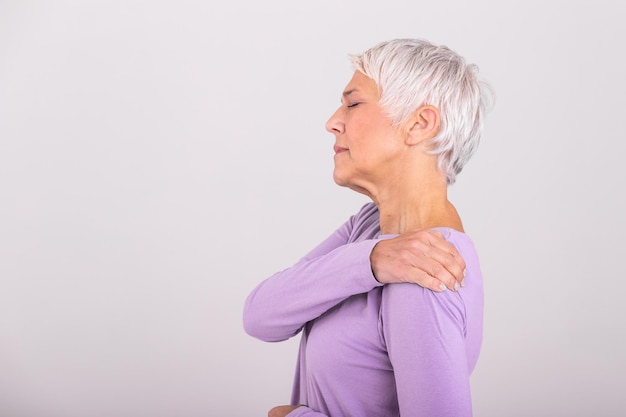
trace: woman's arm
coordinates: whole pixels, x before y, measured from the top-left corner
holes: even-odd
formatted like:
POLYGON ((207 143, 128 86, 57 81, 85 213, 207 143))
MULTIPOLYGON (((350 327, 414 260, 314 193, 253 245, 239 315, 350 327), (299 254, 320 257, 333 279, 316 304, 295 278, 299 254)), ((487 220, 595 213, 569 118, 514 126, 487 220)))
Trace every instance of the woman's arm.
POLYGON ((400 415, 420 417, 470 417, 472 413, 469 378, 477 358, 482 338, 482 310, 483 306, 482 281, 477 255, 468 243, 460 249, 468 262, 466 286, 457 292, 449 291, 436 293, 414 285, 393 285, 384 287, 381 314, 383 336, 394 371, 400 415))
POLYGON ((451 292, 435 293, 417 286, 398 285, 385 287, 383 320, 385 340, 394 371, 400 414, 415 417, 468 417, 472 415, 469 379, 470 370, 468 365, 464 333, 465 321, 462 302, 460 298, 463 288, 457 293, 451 292))
POLYGON ((316 318, 331 308, 352 295, 363 293, 383 284, 402 282, 416 283, 440 292, 442 283, 450 289, 456 289, 463 278, 464 262, 458 251, 443 238, 439 232, 428 230, 414 231, 395 237, 388 236, 383 240, 368 239, 349 243, 354 229, 369 227, 363 224, 372 218, 362 214, 367 210, 361 210, 334 233, 293 266, 271 276, 254 289, 245 302, 243 319, 245 330, 251 335, 265 341, 278 341, 285 340, 297 334, 307 322, 316 318))
POLYGON ((316 318, 351 295, 366 292, 381 284, 374 278, 369 261, 369 256, 377 240, 368 240, 346 244, 345 227, 340 229, 295 265, 271 276, 254 289, 245 302, 243 318, 245 330, 251 335, 265 341, 279 341, 287 339, 297 334, 307 322, 316 318))

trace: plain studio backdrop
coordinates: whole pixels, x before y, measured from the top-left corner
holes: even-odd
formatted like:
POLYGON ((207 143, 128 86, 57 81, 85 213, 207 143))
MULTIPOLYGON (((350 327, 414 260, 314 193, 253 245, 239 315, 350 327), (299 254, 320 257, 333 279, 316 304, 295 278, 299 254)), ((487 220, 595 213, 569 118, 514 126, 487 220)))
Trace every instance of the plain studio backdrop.
POLYGON ((623 393, 626 382, 625 224, 624 123, 626 119, 625 13, 619 1, 325 1, 211 2, 207 1, 0 1, 0 417, 153 417, 264 416, 270 407, 289 402, 298 339, 272 345, 247 337, 241 323, 244 298, 265 277, 292 264, 367 202, 366 198, 332 182, 333 137, 323 129, 352 73, 347 56, 394 37, 418 37, 451 47, 479 67, 498 95, 479 150, 449 192, 479 250, 485 281, 485 333, 482 353, 472 379, 475 416, 626 416, 623 393))

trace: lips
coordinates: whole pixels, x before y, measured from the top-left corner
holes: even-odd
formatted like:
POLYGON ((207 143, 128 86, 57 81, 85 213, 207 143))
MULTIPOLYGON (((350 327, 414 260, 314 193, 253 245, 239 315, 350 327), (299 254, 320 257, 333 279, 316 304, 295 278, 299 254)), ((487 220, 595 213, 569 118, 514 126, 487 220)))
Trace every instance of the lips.
POLYGON ((334 150, 335 154, 338 154, 346 151, 349 149, 341 147, 337 145, 334 145, 334 150))

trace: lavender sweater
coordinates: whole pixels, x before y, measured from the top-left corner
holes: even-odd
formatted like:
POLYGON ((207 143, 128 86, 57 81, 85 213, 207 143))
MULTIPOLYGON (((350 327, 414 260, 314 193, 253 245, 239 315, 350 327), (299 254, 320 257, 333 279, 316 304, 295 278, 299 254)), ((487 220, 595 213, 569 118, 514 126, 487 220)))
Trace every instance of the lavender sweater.
POLYGON ((467 265, 466 285, 457 292, 449 291, 436 293, 413 284, 399 284, 381 285, 372 274, 369 257, 374 246, 379 240, 394 237, 380 234, 378 210, 373 203, 369 203, 324 241, 296 264, 266 279, 249 295, 244 307, 244 327, 249 334, 265 341, 282 341, 302 333, 291 404, 306 404, 290 413, 289 417, 306 416, 403 417, 463 417, 472 415, 469 378, 478 358, 482 337, 483 290, 478 258, 470 238, 462 233, 446 228, 437 229, 459 250, 467 265))

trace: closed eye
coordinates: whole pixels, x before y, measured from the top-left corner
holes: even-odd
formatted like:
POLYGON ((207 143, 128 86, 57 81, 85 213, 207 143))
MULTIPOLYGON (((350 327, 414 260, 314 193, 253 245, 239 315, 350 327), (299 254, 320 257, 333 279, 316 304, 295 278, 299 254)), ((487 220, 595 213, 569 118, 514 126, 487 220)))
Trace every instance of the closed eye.
POLYGON ((359 105, 360 104, 362 103, 358 102, 355 102, 357 103, 353 103, 346 106, 349 108, 353 108, 359 105))

